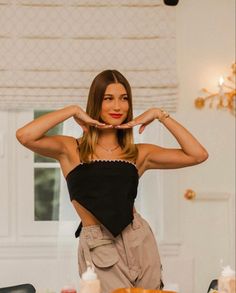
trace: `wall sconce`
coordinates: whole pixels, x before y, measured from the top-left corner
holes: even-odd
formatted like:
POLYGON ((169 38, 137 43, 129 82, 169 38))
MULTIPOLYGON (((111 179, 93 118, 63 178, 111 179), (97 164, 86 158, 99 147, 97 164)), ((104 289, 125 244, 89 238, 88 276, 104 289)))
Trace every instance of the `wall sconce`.
POLYGON ((195 107, 199 109, 205 108, 204 107, 206 103, 209 103, 210 108, 216 107, 218 109, 225 109, 235 116, 236 114, 236 92, 235 85, 236 67, 236 63, 235 63, 231 65, 232 70, 232 74, 231 75, 227 77, 227 82, 231 83, 230 84, 226 84, 224 78, 221 76, 218 84, 219 90, 217 93, 213 93, 209 92, 206 88, 201 89, 207 96, 203 97, 199 97, 195 99, 195 107))

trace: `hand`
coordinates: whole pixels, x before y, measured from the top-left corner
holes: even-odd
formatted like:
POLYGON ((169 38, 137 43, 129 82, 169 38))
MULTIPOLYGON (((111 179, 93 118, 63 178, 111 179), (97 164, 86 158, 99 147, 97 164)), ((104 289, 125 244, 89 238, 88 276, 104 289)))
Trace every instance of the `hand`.
POLYGON ((139 129, 139 134, 141 134, 144 130, 146 126, 152 122, 161 115, 161 110, 157 108, 151 108, 135 118, 127 123, 116 126, 115 128, 122 129, 132 128, 133 127, 137 125, 141 125, 139 129))
POLYGON ((83 131, 87 132, 88 130, 88 126, 93 126, 99 128, 111 128, 112 126, 113 125, 104 124, 106 123, 101 123, 100 121, 93 119, 84 111, 79 107, 79 109, 75 115, 73 117, 76 122, 82 127, 83 131))

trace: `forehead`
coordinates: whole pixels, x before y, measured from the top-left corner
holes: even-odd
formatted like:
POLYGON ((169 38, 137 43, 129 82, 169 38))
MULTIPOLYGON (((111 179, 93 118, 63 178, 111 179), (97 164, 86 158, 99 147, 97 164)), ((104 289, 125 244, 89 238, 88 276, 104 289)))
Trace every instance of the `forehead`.
POLYGON ((117 94, 121 95, 123 94, 127 94, 127 92, 124 86, 120 83, 111 83, 113 84, 109 84, 106 89, 104 95, 108 94, 113 95, 117 94))

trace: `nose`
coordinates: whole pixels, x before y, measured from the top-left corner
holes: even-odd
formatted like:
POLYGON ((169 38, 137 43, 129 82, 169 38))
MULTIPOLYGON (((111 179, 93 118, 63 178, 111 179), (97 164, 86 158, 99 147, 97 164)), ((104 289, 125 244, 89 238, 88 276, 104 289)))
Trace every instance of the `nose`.
POLYGON ((114 111, 119 111, 121 107, 120 106, 120 100, 119 99, 115 99, 114 102, 114 111))

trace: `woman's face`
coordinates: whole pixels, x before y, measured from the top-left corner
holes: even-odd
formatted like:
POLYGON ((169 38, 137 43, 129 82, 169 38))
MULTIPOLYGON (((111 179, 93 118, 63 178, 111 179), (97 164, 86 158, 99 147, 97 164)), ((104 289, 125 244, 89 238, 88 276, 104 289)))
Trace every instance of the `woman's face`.
POLYGON ((120 125, 126 118, 128 114, 129 107, 128 96, 125 88, 122 84, 118 83, 113 83, 109 85, 108 85, 104 94, 104 95, 101 108, 100 117, 104 123, 112 125, 120 125))

